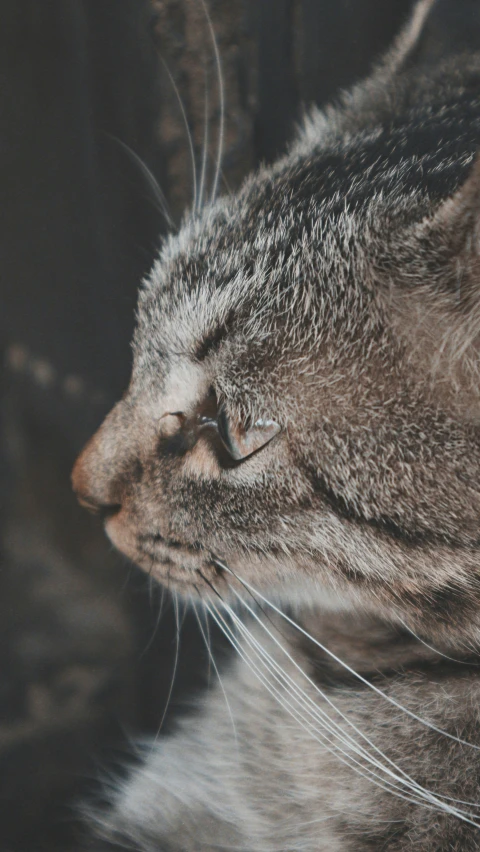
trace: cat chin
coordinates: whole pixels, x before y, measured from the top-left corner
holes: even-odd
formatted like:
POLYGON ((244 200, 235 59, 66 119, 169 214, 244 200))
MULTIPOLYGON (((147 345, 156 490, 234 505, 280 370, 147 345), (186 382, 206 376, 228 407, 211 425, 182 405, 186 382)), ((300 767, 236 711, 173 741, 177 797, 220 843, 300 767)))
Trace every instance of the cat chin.
POLYGON ((293 562, 284 563, 280 560, 256 554, 229 556, 226 560, 218 559, 207 549, 194 548, 179 542, 167 542, 160 536, 150 532, 142 532, 134 522, 129 522, 124 512, 120 511, 106 519, 105 530, 115 548, 161 585, 167 585, 171 590, 190 597, 211 598, 219 597, 233 602, 236 595, 250 599, 258 593, 282 606, 298 611, 319 610, 327 612, 343 612, 364 609, 365 604, 350 586, 340 589, 334 579, 329 583, 324 572, 302 577, 301 565, 293 562))
POLYGON ((121 512, 107 519, 105 526, 106 533, 115 548, 161 584, 167 584, 172 590, 205 596, 205 592, 213 593, 216 589, 220 592, 225 583, 221 570, 212 562, 212 557, 208 552, 184 545, 178 542, 168 543, 151 533, 142 533, 127 524, 121 512))

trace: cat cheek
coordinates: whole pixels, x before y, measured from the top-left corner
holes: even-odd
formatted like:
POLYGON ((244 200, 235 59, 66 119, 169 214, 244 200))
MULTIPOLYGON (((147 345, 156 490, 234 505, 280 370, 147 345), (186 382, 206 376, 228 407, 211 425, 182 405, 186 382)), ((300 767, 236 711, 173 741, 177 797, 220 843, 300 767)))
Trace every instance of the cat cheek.
POLYGON ((221 469, 216 454, 210 445, 203 439, 199 439, 193 448, 187 455, 184 462, 182 473, 188 477, 193 477, 197 479, 218 479, 221 473, 221 469))
POLYGON ((160 418, 158 431, 159 437, 164 439, 172 437, 178 433, 182 427, 185 419, 184 415, 180 412, 173 413, 167 413, 160 418))

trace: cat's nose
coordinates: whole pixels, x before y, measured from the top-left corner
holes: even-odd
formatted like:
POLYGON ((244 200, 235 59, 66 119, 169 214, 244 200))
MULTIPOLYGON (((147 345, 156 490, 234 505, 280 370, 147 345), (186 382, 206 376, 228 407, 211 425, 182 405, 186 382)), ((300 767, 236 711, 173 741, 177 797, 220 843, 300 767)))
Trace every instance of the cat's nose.
POLYGON ((72 484, 74 492, 80 504, 90 512, 105 517, 119 509, 121 504, 119 498, 113 496, 110 486, 110 477, 105 475, 105 471, 101 469, 100 460, 94 443, 95 437, 84 449, 75 464, 72 473, 72 484))
POLYGON ((81 453, 74 466, 72 473, 72 483, 73 489, 81 505, 93 512, 104 515, 108 515, 120 508, 123 497, 121 485, 122 479, 120 473, 124 467, 123 449, 125 440, 117 412, 115 408, 107 417, 103 424, 91 439, 81 453))
POLYGON ((72 484, 74 492, 80 505, 91 513, 100 516, 102 520, 105 520, 111 515, 117 512, 121 507, 121 503, 117 502, 113 502, 105 499, 106 495, 97 491, 92 485, 92 483, 85 474, 83 453, 76 462, 72 474, 72 484))

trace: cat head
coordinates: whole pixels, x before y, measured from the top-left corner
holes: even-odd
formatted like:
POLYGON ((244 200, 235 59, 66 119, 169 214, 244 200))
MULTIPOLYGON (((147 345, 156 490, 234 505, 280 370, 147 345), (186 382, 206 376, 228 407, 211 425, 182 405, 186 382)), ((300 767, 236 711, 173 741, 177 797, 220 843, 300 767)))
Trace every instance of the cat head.
MULTIPOLYGON (((480 109, 465 120, 468 87, 458 73, 455 88, 449 70, 438 70, 437 82, 391 65, 329 115, 314 115, 287 158, 251 177, 235 198, 218 202, 186 223, 177 235, 169 238, 140 294, 131 384, 82 454, 74 470, 74 486, 82 503, 105 513, 107 534, 118 548, 155 577, 185 591, 210 594, 245 580, 291 599, 320 599, 327 586, 362 603, 402 615, 410 624, 470 628, 478 608, 479 478, 478 385, 480 168, 473 159, 480 136, 480 109)), ((476 57, 465 59, 465 75, 475 67, 476 57)))

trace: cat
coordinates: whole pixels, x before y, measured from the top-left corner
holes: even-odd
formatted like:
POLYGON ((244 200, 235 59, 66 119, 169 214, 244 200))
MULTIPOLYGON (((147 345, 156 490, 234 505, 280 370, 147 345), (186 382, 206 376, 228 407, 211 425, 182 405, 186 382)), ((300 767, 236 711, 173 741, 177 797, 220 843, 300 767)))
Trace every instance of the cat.
POLYGON ((146 745, 141 764, 112 789, 110 806, 89 816, 98 838, 90 848, 174 852, 233 849, 254 852, 363 852, 367 850, 476 850, 480 848, 480 603, 479 524, 480 158, 480 5, 470 0, 420 0, 410 21, 380 65, 335 106, 311 113, 287 155, 251 176, 235 196, 214 201, 187 217, 178 234, 167 238, 140 292, 131 385, 77 460, 72 483, 81 503, 104 516, 106 532, 115 546, 160 581, 193 602, 205 634, 208 616, 222 629, 238 653, 174 734, 146 745))

